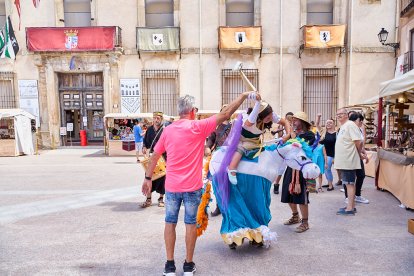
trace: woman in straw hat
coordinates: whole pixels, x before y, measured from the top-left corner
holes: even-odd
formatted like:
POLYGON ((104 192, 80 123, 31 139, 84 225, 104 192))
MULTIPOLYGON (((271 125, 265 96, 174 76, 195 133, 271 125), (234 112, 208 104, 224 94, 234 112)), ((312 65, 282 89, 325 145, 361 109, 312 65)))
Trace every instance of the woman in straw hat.
MULTIPOLYGON (((309 229, 308 214, 309 192, 306 187, 306 180, 300 171, 294 171, 288 166, 284 174, 281 198, 281 203, 288 203, 292 211, 292 217, 283 223, 286 225, 301 224, 294 230, 298 233, 301 233, 309 229), (300 191, 293 191, 289 189, 291 182, 294 182, 300 185, 300 191), (298 205, 299 207, 302 219, 299 218, 298 205)), ((308 142, 309 145, 313 145, 315 139, 315 135, 310 129, 311 125, 305 112, 299 111, 292 116, 292 122, 293 130, 291 133, 291 138, 301 138, 308 142)))

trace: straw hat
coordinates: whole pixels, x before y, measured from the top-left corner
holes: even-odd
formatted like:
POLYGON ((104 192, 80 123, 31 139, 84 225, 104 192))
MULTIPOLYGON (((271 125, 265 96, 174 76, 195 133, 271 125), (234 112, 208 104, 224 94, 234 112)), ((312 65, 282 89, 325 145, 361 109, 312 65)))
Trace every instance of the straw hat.
POLYGON ((305 112, 301 111, 297 112, 292 116, 292 117, 300 120, 306 123, 310 126, 311 124, 308 120, 308 116, 305 112))

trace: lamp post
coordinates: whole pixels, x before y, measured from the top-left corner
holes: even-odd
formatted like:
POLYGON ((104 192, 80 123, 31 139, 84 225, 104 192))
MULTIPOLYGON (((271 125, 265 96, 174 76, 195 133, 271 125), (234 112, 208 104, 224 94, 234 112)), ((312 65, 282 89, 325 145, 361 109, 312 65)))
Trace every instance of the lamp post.
POLYGON ((387 39, 389 32, 383 28, 382 27, 380 31, 377 35, 379 40, 381 44, 385 46, 389 46, 393 48, 394 48, 395 55, 396 57, 396 52, 398 48, 399 50, 400 44, 401 43, 385 43, 387 39))

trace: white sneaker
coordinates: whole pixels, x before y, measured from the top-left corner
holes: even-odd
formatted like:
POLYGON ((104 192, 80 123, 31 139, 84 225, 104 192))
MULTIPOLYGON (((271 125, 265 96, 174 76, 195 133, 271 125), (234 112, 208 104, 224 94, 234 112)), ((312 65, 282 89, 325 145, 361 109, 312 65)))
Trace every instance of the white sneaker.
POLYGON ((345 191, 343 188, 339 190, 342 192, 346 192, 345 191))
POLYGON ((348 198, 344 198, 346 199, 344 201, 347 205, 349 201, 348 202, 348 198))
POLYGON ((361 196, 356 196, 355 198, 355 202, 366 204, 369 204, 369 200, 361 196))

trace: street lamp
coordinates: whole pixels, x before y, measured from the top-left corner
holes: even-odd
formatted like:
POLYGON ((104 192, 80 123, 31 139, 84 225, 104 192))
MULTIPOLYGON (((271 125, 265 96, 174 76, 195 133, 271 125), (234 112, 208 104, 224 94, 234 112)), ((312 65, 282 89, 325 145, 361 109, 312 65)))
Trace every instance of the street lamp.
POLYGON ((381 29, 377 36, 381 44, 385 46, 389 46, 393 48, 394 48, 395 54, 396 56, 396 50, 399 49, 400 45, 400 43, 385 43, 387 39, 389 32, 383 28, 381 28, 381 29))

